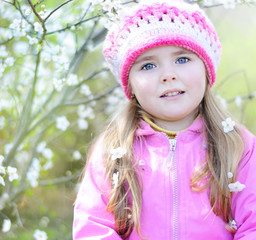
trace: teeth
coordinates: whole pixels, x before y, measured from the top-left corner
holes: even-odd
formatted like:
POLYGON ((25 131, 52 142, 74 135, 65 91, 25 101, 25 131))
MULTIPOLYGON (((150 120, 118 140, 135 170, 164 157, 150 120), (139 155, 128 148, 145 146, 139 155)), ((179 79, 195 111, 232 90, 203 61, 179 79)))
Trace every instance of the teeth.
POLYGON ((173 96, 181 94, 183 92, 170 92, 172 93, 168 93, 164 95, 162 96, 164 97, 173 96))

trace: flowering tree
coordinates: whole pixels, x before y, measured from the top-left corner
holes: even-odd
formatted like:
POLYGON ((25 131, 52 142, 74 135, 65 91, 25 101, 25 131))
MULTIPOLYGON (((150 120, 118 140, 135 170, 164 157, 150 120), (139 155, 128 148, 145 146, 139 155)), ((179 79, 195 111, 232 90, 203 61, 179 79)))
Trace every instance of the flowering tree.
MULTIPOLYGON (((64 184, 71 189, 75 189, 75 184, 83 166, 80 161, 86 153, 86 144, 93 137, 90 133, 101 125, 105 118, 113 112, 122 103, 126 101, 121 90, 114 80, 103 60, 101 54, 101 44, 108 28, 112 22, 118 19, 122 9, 131 4, 136 4, 137 1, 103 0, 87 1, 83 0, 52 1, 40 0, 36 1, 0 0, 0 144, 0 225, 4 239, 14 239, 18 235, 25 239, 46 239, 51 237, 61 239, 71 239, 70 225, 61 238, 59 230, 53 231, 47 228, 52 216, 47 210, 37 211, 38 217, 32 218, 37 221, 32 223, 29 211, 29 205, 38 189, 43 189, 41 195, 47 194, 42 187, 64 184)), ((225 0, 221 1, 197 0, 189 0, 197 3, 206 8, 223 5, 227 8, 232 8, 239 4, 255 4, 253 0, 225 0)), ((221 99, 222 103, 235 102, 240 105, 243 100, 255 98, 256 94, 251 92, 245 96, 240 96, 227 100, 221 99)))

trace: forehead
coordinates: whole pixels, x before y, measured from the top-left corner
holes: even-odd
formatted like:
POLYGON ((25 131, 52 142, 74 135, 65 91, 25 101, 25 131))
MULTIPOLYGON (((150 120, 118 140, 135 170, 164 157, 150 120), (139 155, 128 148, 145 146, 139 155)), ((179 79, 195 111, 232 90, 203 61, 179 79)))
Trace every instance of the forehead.
POLYGON ((195 53, 187 49, 177 46, 172 46, 167 45, 169 46, 161 46, 152 48, 145 51, 141 54, 138 57, 135 62, 135 63, 141 60, 141 59, 154 57, 159 55, 160 57, 163 53, 167 53, 173 55, 191 54, 195 54, 196 55, 195 53))

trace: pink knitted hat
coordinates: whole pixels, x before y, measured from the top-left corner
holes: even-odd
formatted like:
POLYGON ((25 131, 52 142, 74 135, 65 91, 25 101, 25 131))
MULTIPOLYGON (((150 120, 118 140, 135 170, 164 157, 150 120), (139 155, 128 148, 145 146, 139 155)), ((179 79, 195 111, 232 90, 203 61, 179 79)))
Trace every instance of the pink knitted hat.
POLYGON ((171 45, 182 47, 195 52, 204 63, 207 70, 210 87, 215 81, 217 68, 220 62, 221 52, 221 45, 216 32, 210 20, 199 6, 195 4, 190 4, 180 0, 143 0, 137 4, 123 17, 115 24, 112 27, 108 33, 103 46, 103 53, 109 65, 112 72, 121 84, 128 99, 131 99, 131 92, 128 85, 129 74, 131 67, 140 54, 147 50, 158 46, 171 45))

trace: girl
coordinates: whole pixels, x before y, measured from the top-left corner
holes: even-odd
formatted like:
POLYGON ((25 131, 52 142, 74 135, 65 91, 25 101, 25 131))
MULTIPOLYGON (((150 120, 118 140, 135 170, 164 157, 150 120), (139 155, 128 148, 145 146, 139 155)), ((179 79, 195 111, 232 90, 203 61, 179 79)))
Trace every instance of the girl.
POLYGON ((146 0, 139 3, 110 30, 104 43, 104 55, 116 77, 120 82, 129 101, 125 109, 116 116, 94 146, 88 160, 84 177, 75 203, 73 233, 73 239, 128 239, 132 240, 141 239, 163 240, 170 239, 204 239, 221 240, 238 239, 249 240, 256 239, 256 162, 255 137, 241 126, 236 125, 217 104, 210 89, 215 81, 217 67, 220 61, 221 46, 215 30, 209 19, 198 6, 175 0, 146 0))

